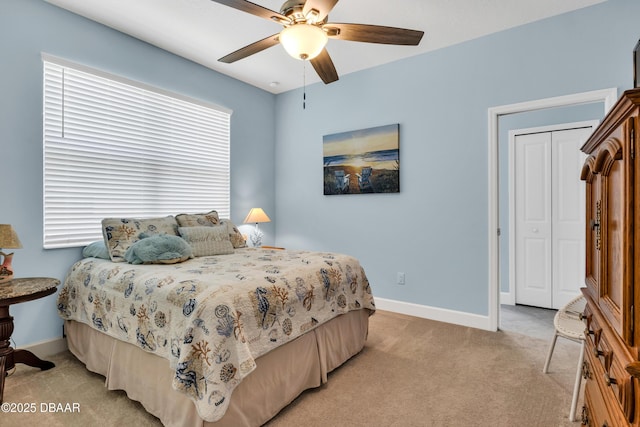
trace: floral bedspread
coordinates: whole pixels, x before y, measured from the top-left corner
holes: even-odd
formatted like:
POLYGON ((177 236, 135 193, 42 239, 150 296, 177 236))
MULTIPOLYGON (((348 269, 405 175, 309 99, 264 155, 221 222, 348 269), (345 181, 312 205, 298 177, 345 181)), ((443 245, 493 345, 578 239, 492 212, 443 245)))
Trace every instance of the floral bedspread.
POLYGON ((80 321, 113 337, 133 344, 144 350, 168 359, 175 372, 173 387, 191 397, 204 421, 216 421, 224 415, 233 389, 256 368, 255 359, 340 314, 351 310, 368 309, 373 313, 375 306, 368 280, 358 260, 349 256, 331 253, 246 248, 236 250, 233 254, 198 258, 172 265, 132 265, 94 258, 86 258, 73 265, 59 294, 57 304, 59 315, 64 319, 80 321))

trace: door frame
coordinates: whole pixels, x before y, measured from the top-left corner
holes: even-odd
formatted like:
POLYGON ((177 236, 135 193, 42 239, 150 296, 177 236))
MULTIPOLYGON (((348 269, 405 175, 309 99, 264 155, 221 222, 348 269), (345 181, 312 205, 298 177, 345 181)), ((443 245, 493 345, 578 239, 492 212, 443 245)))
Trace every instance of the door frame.
POLYGON ((499 271, 499 189, 499 120, 501 116, 544 109, 602 102, 604 111, 603 117, 610 110, 617 100, 618 96, 617 88, 611 88, 524 102, 493 107, 488 108, 488 225, 487 229, 488 235, 488 308, 487 329, 497 331, 499 323, 500 278, 499 271))
POLYGON ((509 275, 509 292, 500 291, 500 304, 516 305, 516 289, 515 285, 516 281, 515 254, 516 242, 515 221, 516 215, 515 178, 516 171, 515 150, 515 141, 518 136, 536 133, 545 133, 586 128, 595 129, 600 122, 596 120, 583 121, 527 128, 509 130, 508 147, 508 186, 509 208, 509 249, 508 253, 509 275))

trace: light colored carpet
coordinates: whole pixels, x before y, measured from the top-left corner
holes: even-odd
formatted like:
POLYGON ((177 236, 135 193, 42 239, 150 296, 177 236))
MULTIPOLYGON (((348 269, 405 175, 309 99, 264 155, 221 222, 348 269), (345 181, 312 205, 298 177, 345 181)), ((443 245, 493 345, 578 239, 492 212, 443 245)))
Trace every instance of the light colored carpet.
MULTIPOLYGON (((509 427, 519 425, 547 427, 580 425, 567 420, 579 348, 577 344, 564 340, 558 341, 548 375, 541 372, 549 342, 512 332, 489 332, 386 312, 378 311, 370 320, 369 338, 363 351, 332 373, 326 385, 304 393, 266 425, 270 427, 297 426, 472 426, 509 427)), ((65 426, 160 426, 159 421, 145 412, 141 405, 128 399, 125 393, 105 390, 104 377, 89 372, 67 351, 48 359, 56 363, 56 368, 45 372, 18 364, 17 371, 6 379, 4 401, 17 404, 37 404, 36 414, 3 413, 0 417, 0 425, 24 427, 28 425, 65 426), (43 413, 41 405, 50 402, 79 403, 80 413, 43 413)))

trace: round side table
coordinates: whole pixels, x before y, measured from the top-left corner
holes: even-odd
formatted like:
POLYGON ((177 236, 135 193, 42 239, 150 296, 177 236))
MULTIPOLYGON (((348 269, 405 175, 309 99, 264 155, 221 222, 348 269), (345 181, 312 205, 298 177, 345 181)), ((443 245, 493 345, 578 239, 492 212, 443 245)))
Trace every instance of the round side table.
POLYGON ((53 294, 60 283, 59 279, 49 278, 17 278, 0 285, 0 404, 3 400, 4 384, 7 371, 13 369, 16 363, 21 363, 44 370, 52 369, 55 365, 51 362, 43 361, 29 351, 21 349, 15 351, 10 344, 10 339, 14 329, 13 317, 9 313, 9 305, 35 300, 53 294))

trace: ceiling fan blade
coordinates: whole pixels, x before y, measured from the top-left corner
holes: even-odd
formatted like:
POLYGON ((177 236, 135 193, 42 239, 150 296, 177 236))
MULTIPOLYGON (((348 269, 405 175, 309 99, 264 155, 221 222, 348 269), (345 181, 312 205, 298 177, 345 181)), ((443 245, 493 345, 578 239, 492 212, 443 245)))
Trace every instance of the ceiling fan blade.
POLYGON ((266 19, 275 21, 281 23, 285 22, 289 24, 290 20, 287 17, 277 12, 245 0, 211 0, 220 4, 225 5, 238 10, 266 19))
POLYGON ((373 43, 400 45, 418 45, 420 42, 424 33, 423 31, 392 27, 363 24, 337 23, 327 23, 322 27, 327 31, 330 38, 344 40, 373 43))
POLYGON ((256 42, 246 46, 223 57, 217 61, 227 63, 232 63, 239 60, 247 57, 254 54, 271 47, 279 43, 279 33, 278 33, 256 42))
POLYGON ((303 14, 307 17, 308 12, 312 10, 317 10, 318 14, 316 22, 320 22, 325 19, 325 18, 335 6, 339 0, 307 0, 303 8, 303 14))
POLYGON ((324 83, 328 84, 338 80, 339 78, 337 72, 333 63, 325 47, 320 54, 310 61, 313 67, 324 83))

